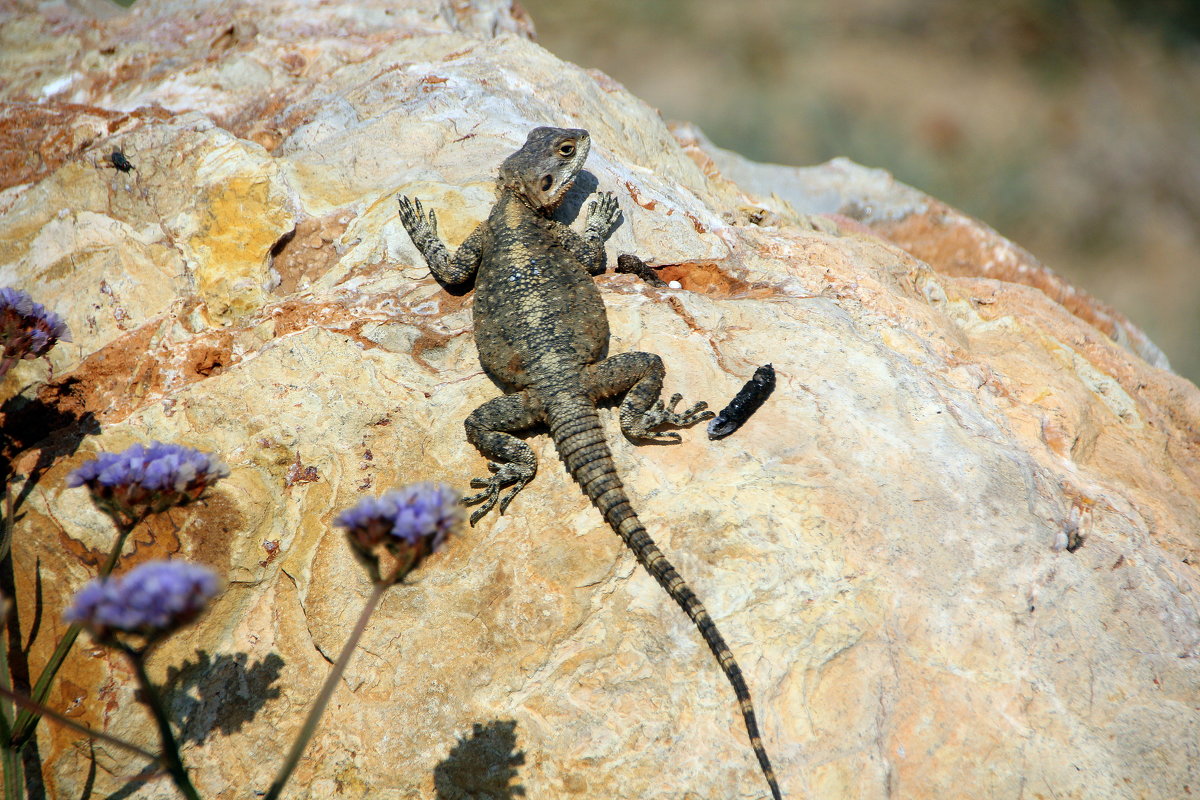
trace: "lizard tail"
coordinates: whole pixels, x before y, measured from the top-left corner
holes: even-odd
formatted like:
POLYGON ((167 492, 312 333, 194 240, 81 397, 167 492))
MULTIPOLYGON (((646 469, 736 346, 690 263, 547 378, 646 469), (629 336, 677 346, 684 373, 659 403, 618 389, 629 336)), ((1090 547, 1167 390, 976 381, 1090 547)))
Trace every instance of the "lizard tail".
POLYGON ((546 404, 548 422, 556 447, 570 474, 643 566, 690 617, 719 663, 735 692, 752 747, 775 800, 782 798, 773 769, 761 739, 750 694, 740 669, 732 653, 703 605, 645 530, 632 508, 618 475, 594 405, 587 397, 565 397, 560 395, 546 404))

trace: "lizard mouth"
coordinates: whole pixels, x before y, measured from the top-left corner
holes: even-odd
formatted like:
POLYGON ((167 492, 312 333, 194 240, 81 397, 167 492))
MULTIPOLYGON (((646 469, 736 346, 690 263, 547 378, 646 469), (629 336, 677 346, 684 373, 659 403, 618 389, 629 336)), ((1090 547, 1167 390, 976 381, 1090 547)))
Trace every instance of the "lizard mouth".
POLYGON ((555 177, 549 173, 540 179, 539 186, 541 197, 540 208, 546 211, 554 211, 561 204, 570 188, 574 183, 576 175, 570 174, 561 177, 556 188, 555 186, 555 177))

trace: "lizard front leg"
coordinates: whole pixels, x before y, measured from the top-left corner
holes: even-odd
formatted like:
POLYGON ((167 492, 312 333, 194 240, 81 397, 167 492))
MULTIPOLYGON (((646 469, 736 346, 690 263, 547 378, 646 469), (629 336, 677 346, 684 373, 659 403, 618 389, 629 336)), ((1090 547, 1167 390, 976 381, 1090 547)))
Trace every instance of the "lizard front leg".
POLYGON ((483 239, 486 234, 486 227, 480 224, 452 255, 438 236, 436 213, 430 209, 427 216, 419 200, 399 195, 399 217, 411 239, 426 261, 431 271, 438 280, 448 284, 460 284, 471 278, 478 268, 481 261, 483 239))
POLYGON ((464 499, 465 505, 484 504, 469 517, 472 526, 499 502, 499 510, 502 515, 513 499, 536 474, 537 459, 531 448, 511 432, 529 429, 542 420, 542 411, 527 392, 523 391, 493 399, 478 408, 464 422, 468 440, 489 460, 488 467, 493 474, 487 478, 476 478, 471 481, 471 487, 485 490, 464 499), (500 499, 501 489, 510 484, 514 486, 500 499))
POLYGON ((622 220, 622 214, 615 198, 611 193, 602 193, 588 205, 588 214, 584 232, 581 236, 568 226, 560 225, 558 233, 559 243, 573 255, 591 275, 599 275, 605 271, 606 265, 605 241, 620 224, 622 220))
POLYGON ((666 405, 660 397, 665 371, 661 357, 653 353, 631 352, 617 355, 584 369, 585 388, 595 402, 625 392, 620 408, 619 415, 622 430, 628 438, 665 443, 682 441, 677 432, 652 431, 656 427, 667 424, 679 427, 690 426, 714 416, 705 402, 698 402, 686 410, 677 412, 675 408, 681 399, 681 394, 674 394, 666 405))

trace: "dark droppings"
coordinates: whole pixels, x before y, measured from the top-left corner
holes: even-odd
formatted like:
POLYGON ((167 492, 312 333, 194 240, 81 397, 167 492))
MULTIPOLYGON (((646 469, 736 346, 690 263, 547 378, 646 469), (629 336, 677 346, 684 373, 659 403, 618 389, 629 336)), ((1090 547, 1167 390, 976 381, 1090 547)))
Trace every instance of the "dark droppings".
POLYGON ((618 273, 634 274, 650 285, 660 288, 665 288, 669 285, 658 276, 652 268, 634 254, 623 254, 618 257, 618 264, 615 270, 618 273))
POLYGON ((742 388, 725 408, 708 424, 707 431, 710 439, 714 440, 727 436, 735 431, 762 405, 772 392, 776 382, 774 370, 770 363, 756 369, 753 376, 742 388))

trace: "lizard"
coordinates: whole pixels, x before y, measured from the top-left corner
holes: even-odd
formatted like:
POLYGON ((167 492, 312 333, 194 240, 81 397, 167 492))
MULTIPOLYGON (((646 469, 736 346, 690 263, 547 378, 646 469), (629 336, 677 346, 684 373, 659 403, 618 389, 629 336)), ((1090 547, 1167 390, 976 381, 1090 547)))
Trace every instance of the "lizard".
POLYGON ((435 211, 426 212, 419 200, 399 195, 399 219, 436 278, 445 285, 462 285, 474 278, 473 327, 480 364, 507 393, 483 404, 465 419, 466 438, 487 458, 490 477, 472 479, 471 486, 482 491, 464 499, 465 505, 479 505, 470 518, 472 526, 497 505, 501 514, 536 474, 538 460, 529 445, 514 435, 545 422, 566 469, 640 563, 692 620, 734 689, 752 747, 775 800, 782 800, 778 784, 760 736, 751 697, 738 664, 703 604, 652 540, 632 508, 603 434, 596 404, 624 393, 619 410, 620 428, 629 439, 665 443, 681 442, 679 432, 654 430, 664 425, 687 427, 714 416, 703 401, 676 412, 681 395, 675 393, 665 405, 660 396, 665 371, 662 358, 654 353, 630 352, 608 356, 609 324, 602 297, 592 277, 606 271, 605 241, 622 221, 619 206, 612 194, 602 193, 589 204, 583 235, 551 217, 582 169, 592 142, 586 130, 539 127, 530 132, 524 145, 501 163, 497 179, 497 198, 488 215, 452 254, 439 237, 435 211))

